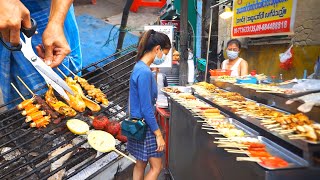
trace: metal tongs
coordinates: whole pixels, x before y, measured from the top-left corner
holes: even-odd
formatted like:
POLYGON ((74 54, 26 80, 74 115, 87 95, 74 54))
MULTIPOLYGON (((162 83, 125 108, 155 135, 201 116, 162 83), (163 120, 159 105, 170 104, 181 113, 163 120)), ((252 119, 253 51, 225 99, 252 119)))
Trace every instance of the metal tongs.
POLYGON ((12 51, 21 51, 24 55, 40 74, 45 80, 45 81, 53 87, 64 99, 69 100, 69 98, 66 93, 65 91, 69 92, 70 94, 74 95, 73 91, 71 89, 63 79, 58 75, 54 72, 50 66, 46 65, 42 59, 36 55, 32 47, 31 40, 32 37, 35 33, 37 28, 37 24, 35 20, 31 18, 31 21, 32 27, 29 29, 22 27, 21 28, 22 35, 24 36, 25 41, 22 41, 24 40, 20 38, 20 43, 18 46, 14 46, 10 47, 0 38, 1 43, 9 50, 12 51))

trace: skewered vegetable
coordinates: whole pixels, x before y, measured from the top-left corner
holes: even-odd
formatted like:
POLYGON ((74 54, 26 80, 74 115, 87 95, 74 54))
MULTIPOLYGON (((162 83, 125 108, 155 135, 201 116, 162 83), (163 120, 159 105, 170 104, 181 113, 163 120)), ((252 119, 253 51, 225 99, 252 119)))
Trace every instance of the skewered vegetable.
POLYGON ((38 104, 35 105, 31 104, 27 106, 26 105, 25 110, 23 110, 21 114, 25 116, 35 112, 39 110, 41 106, 38 104))
POLYGON ((27 99, 22 102, 19 104, 18 104, 17 108, 19 109, 17 110, 22 110, 23 109, 27 106, 33 103, 34 102, 34 98, 30 98, 32 99, 27 99))
POLYGON ((95 129, 98 130, 102 130, 107 129, 107 127, 110 123, 108 118, 104 116, 97 116, 95 117, 94 118, 92 124, 95 129))
POLYGON ((50 118, 50 116, 47 116, 43 117, 35 121, 30 124, 30 127, 36 127, 38 128, 45 127, 49 124, 51 116, 50 118))
POLYGON ((43 116, 47 114, 46 113, 45 111, 38 111, 36 112, 35 112, 27 116, 25 122, 35 121, 39 119, 43 118, 43 116))

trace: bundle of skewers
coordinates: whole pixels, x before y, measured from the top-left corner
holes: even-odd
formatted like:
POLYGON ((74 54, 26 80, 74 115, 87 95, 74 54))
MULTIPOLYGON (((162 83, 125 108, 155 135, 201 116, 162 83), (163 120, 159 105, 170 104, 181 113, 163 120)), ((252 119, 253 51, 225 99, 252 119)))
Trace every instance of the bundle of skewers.
POLYGON ((202 127, 203 130, 207 130, 207 133, 210 134, 220 135, 224 136, 228 138, 237 137, 242 137, 246 136, 245 132, 239 129, 237 129, 237 127, 226 120, 217 118, 216 119, 212 118, 208 118, 210 119, 206 119, 203 121, 197 121, 199 122, 203 122, 202 127))
POLYGON ((320 139, 320 124, 316 124, 314 121, 310 120, 307 116, 302 113, 298 113, 294 115, 288 115, 276 118, 275 119, 261 120, 262 122, 261 124, 271 131, 274 131, 280 133, 278 134, 287 135, 289 139, 306 139, 312 141, 319 141, 320 139))
POLYGON ((273 155, 267 150, 266 145, 262 143, 259 139, 252 137, 234 137, 230 138, 219 138, 218 142, 217 140, 213 142, 219 145, 218 146, 226 149, 223 149, 230 153, 243 154, 244 154, 250 157, 237 157, 237 161, 251 161, 256 162, 267 168, 283 168, 288 167, 289 163, 279 157, 277 157, 273 155))
POLYGON ((105 94, 98 88, 94 87, 94 85, 90 85, 85 79, 80 77, 76 75, 70 70, 65 66, 74 76, 74 79, 68 77, 58 68, 61 74, 65 77, 65 81, 72 90, 74 94, 73 95, 68 92, 66 92, 69 98, 68 100, 66 99, 67 104, 58 99, 55 95, 52 87, 48 84, 48 89, 45 95, 43 100, 41 96, 35 94, 26 84, 19 76, 18 78, 21 82, 26 88, 34 97, 26 100, 12 82, 11 84, 19 95, 23 100, 17 107, 17 109, 22 111, 22 115, 26 116, 25 122, 30 123, 30 127, 35 127, 39 128, 46 127, 51 121, 51 120, 55 123, 59 123, 63 117, 73 117, 79 112, 84 112, 86 108, 90 109, 93 112, 99 112, 101 108, 97 101, 106 106, 110 103, 109 102, 105 94), (87 92, 88 96, 92 97, 96 101, 93 101, 86 96, 82 88, 87 92))
POLYGON ((234 113, 241 115, 256 118, 261 120, 261 124, 271 131, 276 132, 281 135, 287 135, 289 139, 299 139, 308 140, 312 142, 320 141, 320 125, 309 119, 305 114, 301 113, 295 114, 295 115, 282 112, 277 110, 257 103, 253 101, 246 100, 237 93, 229 92, 227 93, 216 93, 214 96, 213 102, 217 104, 222 106, 226 106, 231 108, 234 113), (227 97, 234 97, 230 98, 227 97))
POLYGON ((30 123, 30 127, 36 127, 38 128, 45 127, 49 124, 51 120, 51 116, 57 117, 54 114, 47 105, 42 103, 43 100, 39 96, 33 95, 33 97, 29 99, 25 99, 12 82, 11 84, 23 100, 19 105, 18 103, 17 109, 23 111, 20 113, 26 117, 25 121, 26 123, 30 123))

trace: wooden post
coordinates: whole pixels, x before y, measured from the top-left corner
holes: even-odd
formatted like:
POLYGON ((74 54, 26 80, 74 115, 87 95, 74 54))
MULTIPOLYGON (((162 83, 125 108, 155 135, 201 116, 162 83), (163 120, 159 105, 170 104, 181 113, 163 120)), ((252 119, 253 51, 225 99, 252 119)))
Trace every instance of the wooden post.
POLYGON ((180 26, 180 48, 181 54, 180 58, 179 75, 179 84, 183 86, 185 86, 187 83, 188 69, 187 59, 188 61, 188 51, 187 46, 188 42, 188 0, 181 0, 181 7, 180 26))

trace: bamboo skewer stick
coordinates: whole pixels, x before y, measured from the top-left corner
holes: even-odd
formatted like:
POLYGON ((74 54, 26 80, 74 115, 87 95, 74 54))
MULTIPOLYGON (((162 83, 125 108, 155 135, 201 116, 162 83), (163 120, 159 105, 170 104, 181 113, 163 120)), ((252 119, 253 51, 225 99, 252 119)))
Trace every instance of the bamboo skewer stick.
POLYGON ((239 161, 248 161, 257 162, 261 162, 261 160, 257 158, 249 157, 237 157, 236 160, 239 161))
POLYGON ((247 155, 251 153, 244 151, 226 151, 229 153, 242 154, 247 154, 247 155))
POLYGON ((273 124, 271 125, 265 125, 266 128, 269 129, 275 128, 280 126, 280 124, 273 124))
POLYGON ((67 76, 61 71, 59 67, 57 67, 57 70, 65 77, 63 78, 67 78, 67 76))
POLYGON ((207 132, 208 134, 215 135, 223 135, 223 133, 217 132, 207 132))
POLYGON ((26 100, 20 92, 12 82, 11 85, 22 99, 25 100, 26 100))
POLYGON ((239 149, 234 149, 224 148, 224 150, 229 151, 236 151, 243 152, 245 150, 239 149))
POLYGON ((72 72, 69 68, 62 63, 62 64, 64 67, 65 68, 74 76, 76 76, 76 74, 72 72))
POLYGON ((34 93, 26 84, 18 75, 17 77, 19 80, 26 88, 34 97, 35 94, 34 93))
POLYGON ((217 130, 213 128, 209 128, 203 127, 200 129, 206 130, 217 131, 217 130))
POLYGON ((201 120, 197 120, 198 123, 205 123, 206 121, 201 120))
POLYGON ((134 163, 137 163, 135 162, 137 161, 123 153, 115 148, 114 151, 123 156, 134 163))

